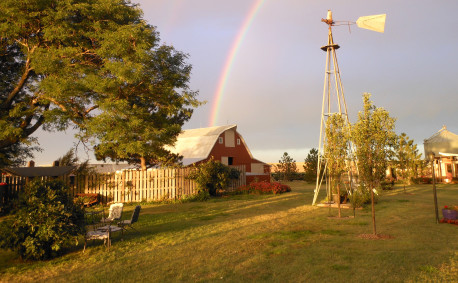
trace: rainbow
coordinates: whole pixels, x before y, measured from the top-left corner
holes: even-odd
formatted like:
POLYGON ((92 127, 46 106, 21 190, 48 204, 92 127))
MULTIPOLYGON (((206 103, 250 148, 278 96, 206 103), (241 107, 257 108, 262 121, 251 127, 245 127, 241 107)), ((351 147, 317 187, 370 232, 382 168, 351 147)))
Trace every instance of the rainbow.
POLYGON ((216 126, 217 121, 222 99, 228 78, 235 58, 243 40, 250 26, 264 2, 266 0, 255 0, 252 6, 239 31, 238 32, 236 37, 232 44, 220 76, 211 109, 211 113, 209 122, 210 126, 216 126))

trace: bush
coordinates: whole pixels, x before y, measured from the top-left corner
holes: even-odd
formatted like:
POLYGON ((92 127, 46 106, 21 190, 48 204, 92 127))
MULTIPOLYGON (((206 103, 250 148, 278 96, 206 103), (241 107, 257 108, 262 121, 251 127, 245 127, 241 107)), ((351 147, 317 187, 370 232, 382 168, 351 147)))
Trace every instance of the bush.
POLYGON ((392 177, 391 179, 387 179, 381 182, 380 185, 383 191, 384 190, 392 190, 394 186, 394 180, 392 177))
POLYGON ((415 178, 412 180, 414 184, 432 184, 432 177, 431 177, 421 176, 423 177, 415 178))
POLYGON ((218 191, 224 191, 227 187, 231 179, 238 179, 241 173, 236 169, 215 161, 212 159, 207 162, 197 165, 187 178, 194 180, 197 184, 200 191, 206 191, 212 196, 216 196, 218 191))
POLYGON ((56 256, 72 240, 77 243, 77 237, 84 233, 84 213, 80 206, 74 204, 73 199, 69 194, 65 184, 60 181, 42 181, 38 180, 32 182, 25 186, 24 191, 20 194, 12 214, 8 219, 0 223, 0 247, 10 249, 17 252, 24 259, 47 259, 56 256))
MULTIPOLYGON (((366 189, 362 184, 358 189, 359 190, 354 190, 350 196, 349 195, 350 202, 353 208, 358 208, 371 203, 371 195, 370 190, 366 189)), ((377 201, 377 195, 375 195, 374 198, 375 204, 377 201)))
POLYGON ((279 194, 292 191, 291 190, 289 186, 281 184, 277 182, 273 182, 271 183, 264 181, 260 182, 253 182, 246 186, 239 187, 237 190, 238 193, 247 193, 266 194, 271 193, 275 194, 279 194))
MULTIPOLYGON (((289 181, 293 181, 298 180, 302 181, 303 180, 307 180, 306 174, 302 172, 291 172, 289 175, 289 181)), ((284 174, 277 172, 273 172, 272 174, 271 172, 271 176, 274 181, 283 181, 284 179, 284 174)), ((316 175, 314 178, 315 178, 316 181, 316 175)))

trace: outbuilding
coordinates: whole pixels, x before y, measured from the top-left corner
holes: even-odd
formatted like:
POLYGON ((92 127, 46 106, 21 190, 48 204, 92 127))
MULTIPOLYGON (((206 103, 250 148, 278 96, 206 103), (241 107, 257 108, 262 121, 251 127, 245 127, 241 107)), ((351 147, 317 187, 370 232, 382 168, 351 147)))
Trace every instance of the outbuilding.
POLYGON ((451 132, 447 130, 446 126, 443 126, 439 131, 429 138, 424 140, 424 149, 426 158, 428 158, 432 152, 435 156, 434 165, 435 173, 438 178, 443 181, 448 182, 452 181, 452 178, 458 178, 458 135, 451 132))

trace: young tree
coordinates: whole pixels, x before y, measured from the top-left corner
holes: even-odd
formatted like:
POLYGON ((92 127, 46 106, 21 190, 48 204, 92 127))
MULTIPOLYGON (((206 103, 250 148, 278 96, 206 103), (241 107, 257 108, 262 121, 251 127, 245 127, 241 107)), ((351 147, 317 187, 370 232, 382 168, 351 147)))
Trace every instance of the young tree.
POLYGON ((201 104, 196 99, 197 93, 189 89, 191 66, 185 62, 187 55, 169 46, 160 44, 159 34, 153 26, 146 24, 142 17, 142 11, 128 0, 79 0, 69 1, 47 0, 33 0, 19 3, 12 0, 2 0, 0 4, 0 57, 2 85, 0 92, 0 151, 17 144, 30 143, 30 135, 41 126, 46 130, 63 130, 72 124, 81 130, 79 136, 83 141, 93 141, 98 157, 141 163, 143 168, 161 161, 175 161, 178 157, 163 149, 163 145, 172 145, 184 122, 190 119, 194 108, 201 104))
POLYGON ((421 153, 418 152, 417 146, 405 133, 401 133, 401 135, 397 136, 396 142, 395 151, 396 164, 402 179, 404 187, 404 192, 406 184, 411 184, 412 178, 418 177, 418 167, 421 167, 422 160, 421 159, 421 153))
POLYGON ((359 112, 357 121, 352 128, 352 137, 356 150, 357 163, 359 174, 359 181, 366 189, 370 190, 371 196, 371 200, 373 232, 376 236, 375 208, 374 201, 374 191, 380 187, 380 183, 385 177, 388 160, 392 153, 392 148, 395 142, 396 135, 394 131, 395 123, 395 119, 389 116, 389 112, 382 108, 375 107, 370 99, 371 94, 365 93, 363 97, 364 106, 362 111, 359 112))
POLYGON ((296 161, 285 152, 282 157, 277 167, 278 171, 281 175, 282 176, 284 181, 290 181, 295 173, 297 173, 296 161))
POLYGON ((338 216, 341 217, 340 197, 341 181, 341 176, 346 170, 348 159, 349 136, 343 116, 338 114, 334 114, 329 116, 326 122, 326 138, 324 146, 324 157, 327 163, 327 171, 330 177, 331 189, 332 191, 336 191, 338 196, 338 216))

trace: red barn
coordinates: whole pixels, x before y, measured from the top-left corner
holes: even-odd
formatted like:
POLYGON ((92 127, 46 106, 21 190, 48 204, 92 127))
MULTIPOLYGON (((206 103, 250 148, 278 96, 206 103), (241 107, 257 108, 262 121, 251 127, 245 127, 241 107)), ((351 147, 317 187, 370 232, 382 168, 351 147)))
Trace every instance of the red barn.
POLYGON ((251 153, 242 136, 236 131, 237 125, 222 126, 194 129, 186 130, 180 134, 174 147, 168 149, 175 153, 178 153, 183 156, 183 165, 186 166, 207 161, 213 157, 214 161, 219 161, 226 165, 246 165, 247 184, 255 180, 264 181, 270 181, 270 166, 267 164, 254 158, 251 153))

